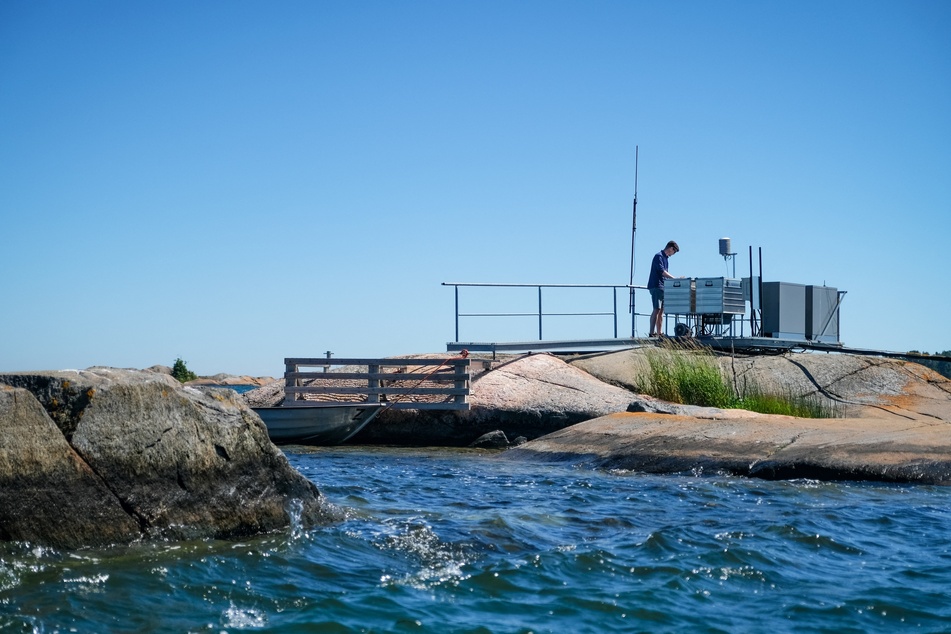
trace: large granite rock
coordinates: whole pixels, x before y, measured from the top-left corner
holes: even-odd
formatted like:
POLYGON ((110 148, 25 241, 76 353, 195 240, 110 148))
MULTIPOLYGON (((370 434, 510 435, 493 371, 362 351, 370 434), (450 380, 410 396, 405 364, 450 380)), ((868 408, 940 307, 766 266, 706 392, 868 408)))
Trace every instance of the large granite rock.
POLYGON ((294 521, 309 525, 331 519, 334 511, 311 482, 295 471, 268 438, 264 425, 231 390, 183 387, 170 377, 154 372, 94 368, 89 370, 0 375, 0 506, 0 538, 68 547, 128 542, 143 538, 237 537, 287 527, 294 521))
POLYGON ((769 479, 808 478, 826 480, 867 480, 951 485, 951 423, 929 420, 871 419, 804 419, 756 414, 739 410, 711 410, 708 415, 683 416, 651 413, 621 413, 595 419, 548 435, 505 452, 504 458, 571 462, 596 468, 633 470, 652 473, 717 472, 769 479))
MULTIPOLYGON (((752 384, 762 391, 791 396, 814 396, 835 407, 842 417, 829 419, 805 419, 673 404, 641 396, 625 412, 602 417, 557 431, 507 452, 505 457, 571 461, 599 468, 626 469, 658 473, 717 471, 762 478, 811 478, 951 484, 951 381, 918 364, 901 360, 845 354, 793 354, 750 357, 721 355, 721 369, 740 391, 752 384)), ((634 390, 647 367, 648 348, 575 358, 571 363, 606 382, 634 390)))

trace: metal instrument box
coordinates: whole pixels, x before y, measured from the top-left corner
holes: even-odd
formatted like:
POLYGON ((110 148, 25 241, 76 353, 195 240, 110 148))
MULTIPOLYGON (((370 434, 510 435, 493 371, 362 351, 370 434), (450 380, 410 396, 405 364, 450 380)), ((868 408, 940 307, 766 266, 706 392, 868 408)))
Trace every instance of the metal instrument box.
POLYGON ((694 279, 688 278, 683 279, 666 280, 664 290, 664 312, 670 314, 689 314, 694 313, 695 295, 695 283, 694 279))
POLYGON ((768 337, 786 339, 804 339, 806 331, 806 287, 800 284, 781 282, 764 282, 762 286, 762 331, 764 336, 768 337))
POLYGON ((827 343, 839 343, 839 326, 838 293, 836 288, 824 286, 806 286, 806 313, 805 334, 807 339, 827 343))
POLYGON ((742 315, 745 311, 745 303, 741 281, 736 279, 721 277, 714 278, 695 278, 695 297, 694 314, 719 314, 742 315))

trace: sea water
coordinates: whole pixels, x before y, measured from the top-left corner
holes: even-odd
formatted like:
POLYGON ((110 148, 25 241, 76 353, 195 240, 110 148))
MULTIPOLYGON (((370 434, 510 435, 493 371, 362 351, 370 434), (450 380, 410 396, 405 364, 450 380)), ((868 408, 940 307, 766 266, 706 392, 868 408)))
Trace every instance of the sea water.
POLYGON ((98 550, 61 551, 24 544, 0 545, 0 632, 614 632, 951 632, 951 487, 801 481, 771 482, 705 473, 657 476, 630 472, 602 472, 561 464, 508 461, 493 453, 462 450, 285 447, 289 460, 347 515, 345 520, 327 527, 303 528, 298 522, 288 531, 245 540, 149 544, 98 550))

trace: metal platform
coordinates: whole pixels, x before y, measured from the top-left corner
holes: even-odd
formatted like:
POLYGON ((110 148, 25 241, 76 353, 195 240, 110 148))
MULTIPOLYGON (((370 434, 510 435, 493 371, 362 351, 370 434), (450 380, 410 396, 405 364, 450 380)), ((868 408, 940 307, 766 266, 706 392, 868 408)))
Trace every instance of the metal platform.
MULTIPOLYGON (((840 343, 833 343, 764 337, 728 337, 666 337, 671 342, 694 342, 719 351, 746 354, 780 354, 794 350, 832 352, 915 360, 951 361, 949 357, 916 353, 888 351, 848 347, 840 343)), ((447 342, 447 351, 452 352, 468 351, 478 353, 492 353, 549 352, 555 354, 575 354, 611 351, 657 344, 658 340, 650 338, 611 338, 603 339, 547 341, 497 342, 447 342)))
MULTIPOLYGON (((447 351, 453 352, 467 351, 485 353, 511 353, 541 351, 555 353, 599 352, 657 344, 660 340, 653 338, 612 338, 608 339, 515 341, 511 342, 447 342, 447 351)), ((796 340, 761 337, 694 337, 663 337, 670 342, 692 342, 718 350, 770 354, 807 346, 811 349, 829 351, 843 351, 844 347, 840 344, 813 343, 796 340)))

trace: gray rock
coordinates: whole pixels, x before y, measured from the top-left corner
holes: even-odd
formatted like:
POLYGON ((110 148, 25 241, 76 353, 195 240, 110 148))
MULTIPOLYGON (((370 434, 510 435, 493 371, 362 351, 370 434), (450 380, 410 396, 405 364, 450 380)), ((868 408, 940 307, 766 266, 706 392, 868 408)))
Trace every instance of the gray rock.
POLYGON ((574 367, 556 356, 545 354, 534 354, 519 358, 485 373, 473 381, 471 400, 474 409, 556 413, 569 417, 580 416, 589 418, 625 410, 636 396, 628 389, 608 384, 580 368, 574 367))
POLYGON ((251 407, 271 407, 278 406, 284 401, 285 395, 284 389, 285 383, 284 378, 272 381, 255 389, 249 391, 242 395, 243 400, 251 407))
POLYGON ((629 405, 626 411, 634 413, 640 412, 645 413, 652 413, 667 414, 683 416, 689 416, 708 417, 712 414, 725 415, 726 410, 673 403, 665 401, 645 395, 638 395, 634 401, 629 405))
POLYGON ((9 461, 0 466, 0 507, 20 509, 1 519, 0 537, 64 546, 127 542, 144 537, 174 539, 235 537, 284 528, 297 521, 306 526, 330 520, 334 512, 311 482, 295 471, 268 438, 263 422, 230 390, 184 387, 164 373, 98 368, 88 370, 25 374, 0 374, 0 383, 17 389, 4 388, 0 421, 3 453, 9 461), (69 497, 69 504, 34 504, 30 521, 23 518, 33 498, 60 502, 69 497), (123 521, 114 520, 120 508, 123 521))
POLYGON ((74 547, 132 541, 140 535, 139 527, 107 485, 76 453, 33 395, 27 390, 3 386, 0 390, 0 510, 0 541, 27 541, 63 547, 74 547))
POLYGON ((546 354, 534 354, 514 360, 480 376, 472 383, 471 410, 460 414, 460 418, 467 424, 504 430, 509 437, 524 436, 532 438, 587 420, 612 413, 625 411, 638 396, 628 390, 605 383, 578 368, 573 367, 557 357, 546 354))
POLYGON ((468 446, 475 448, 500 449, 507 448, 510 444, 504 432, 499 429, 481 436, 468 446))

